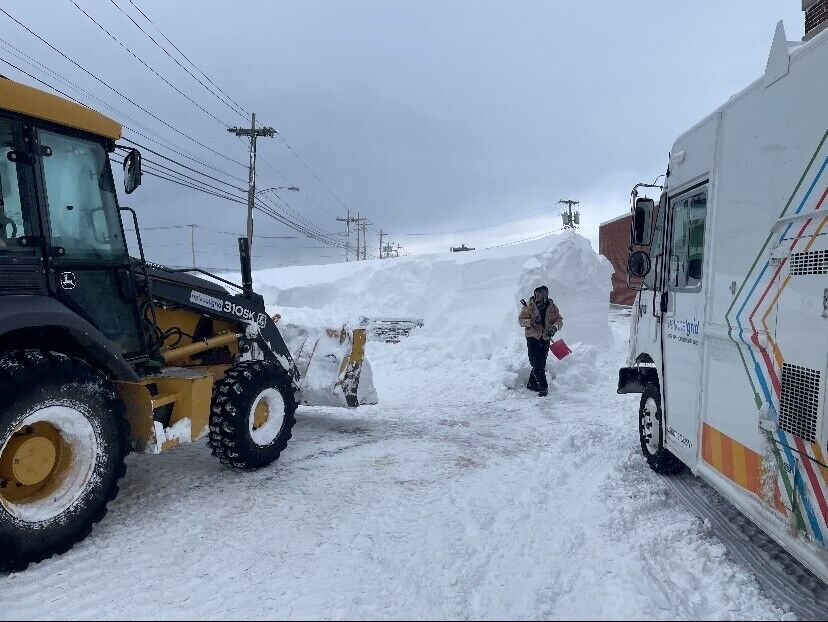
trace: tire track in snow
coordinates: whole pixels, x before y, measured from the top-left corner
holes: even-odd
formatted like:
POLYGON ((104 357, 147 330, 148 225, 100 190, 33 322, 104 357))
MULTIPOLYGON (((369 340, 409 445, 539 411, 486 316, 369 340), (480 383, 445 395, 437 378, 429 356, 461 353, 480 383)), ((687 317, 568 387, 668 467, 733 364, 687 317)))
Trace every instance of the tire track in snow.
POLYGON ((614 376, 622 345, 598 359, 600 382, 585 395, 555 384, 547 401, 523 392, 501 391, 498 400, 479 399, 473 387, 453 387, 468 397, 444 403, 424 389, 406 402, 351 411, 303 409, 284 457, 272 467, 251 474, 220 468, 202 443, 156 457, 131 456, 122 494, 90 538, 62 557, 43 562, 22 573, 0 577, 0 584, 9 617, 185 618, 278 617, 282 618, 603 617, 741 618, 780 617, 784 614, 759 591, 749 568, 727 556, 717 538, 668 492, 667 484, 649 471, 638 452, 634 397, 614 395, 614 376))
POLYGON ((714 534, 722 540, 731 555, 753 571, 759 584, 765 593, 791 610, 801 620, 828 620, 828 587, 797 561, 772 539, 702 481, 687 474, 665 480, 672 493, 687 507, 706 521, 714 534))

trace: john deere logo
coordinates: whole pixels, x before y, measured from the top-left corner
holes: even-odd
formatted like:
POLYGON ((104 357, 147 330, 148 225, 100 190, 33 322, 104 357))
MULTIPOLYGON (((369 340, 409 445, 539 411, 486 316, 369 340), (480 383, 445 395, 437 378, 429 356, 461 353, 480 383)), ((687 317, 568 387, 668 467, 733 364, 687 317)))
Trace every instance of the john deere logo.
POLYGON ((60 275, 60 284, 63 289, 68 290, 73 290, 76 285, 76 275, 72 272, 62 272, 60 275))

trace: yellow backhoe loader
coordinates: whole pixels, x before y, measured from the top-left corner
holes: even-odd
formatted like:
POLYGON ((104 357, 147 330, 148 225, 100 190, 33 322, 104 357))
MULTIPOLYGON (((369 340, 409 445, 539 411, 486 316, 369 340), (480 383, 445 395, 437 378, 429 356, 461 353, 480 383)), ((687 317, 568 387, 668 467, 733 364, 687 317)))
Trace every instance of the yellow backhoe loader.
MULTIPOLYGON (((304 341, 301 373, 262 297, 253 291, 248 239, 238 239, 243 286, 197 269, 180 270, 146 262, 137 215, 131 208, 119 207, 109 157, 121 136, 121 125, 87 107, 0 77, 0 570, 16 569, 65 551, 89 533, 117 493, 129 451, 157 453, 206 436, 213 454, 226 466, 242 469, 262 468, 277 459, 290 438, 298 403, 314 403, 302 394, 303 373, 312 368, 316 341, 304 341), (136 232, 139 258, 131 258, 124 235, 123 215, 136 232)), ((360 378, 364 361, 365 332, 342 330, 338 334, 329 392, 351 407, 375 399, 375 394, 360 398, 360 378)), ((141 182, 141 154, 132 148, 123 162, 125 193, 132 193, 141 182)))

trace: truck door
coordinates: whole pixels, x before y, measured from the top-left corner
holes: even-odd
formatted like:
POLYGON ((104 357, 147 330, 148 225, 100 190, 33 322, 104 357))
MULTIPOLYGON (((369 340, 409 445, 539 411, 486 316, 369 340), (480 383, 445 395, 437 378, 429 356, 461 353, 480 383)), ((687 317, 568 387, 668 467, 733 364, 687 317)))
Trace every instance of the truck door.
POLYGON ((82 137, 41 129, 37 137, 42 182, 39 186, 45 205, 44 211, 49 233, 47 237, 47 273, 49 284, 56 297, 91 323, 120 348, 126 358, 137 358, 145 353, 144 339, 136 295, 107 153, 102 144, 82 137))
POLYGON ((661 300, 662 322, 662 387, 666 430, 665 445, 688 464, 694 464, 698 454, 699 398, 701 390, 702 336, 704 312, 704 277, 703 273, 705 228, 708 190, 707 183, 669 198, 667 218, 665 284, 661 300))

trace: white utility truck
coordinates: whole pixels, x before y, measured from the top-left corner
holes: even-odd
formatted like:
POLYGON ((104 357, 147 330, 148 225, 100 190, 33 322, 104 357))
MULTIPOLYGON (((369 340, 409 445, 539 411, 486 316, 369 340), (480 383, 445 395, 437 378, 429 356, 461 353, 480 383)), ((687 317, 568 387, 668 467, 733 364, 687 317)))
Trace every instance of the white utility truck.
POLYGON ((639 427, 642 450, 650 466, 659 473, 673 474, 688 466, 824 581, 828 582, 828 426, 826 419, 826 377, 828 373, 828 101, 828 29, 804 43, 789 43, 779 22, 764 75, 677 139, 671 150, 664 186, 640 184, 633 190, 630 259, 631 288, 641 289, 633 306, 629 358, 619 374, 618 393, 641 393, 639 427), (658 200, 645 197, 646 188, 654 189, 658 200))

